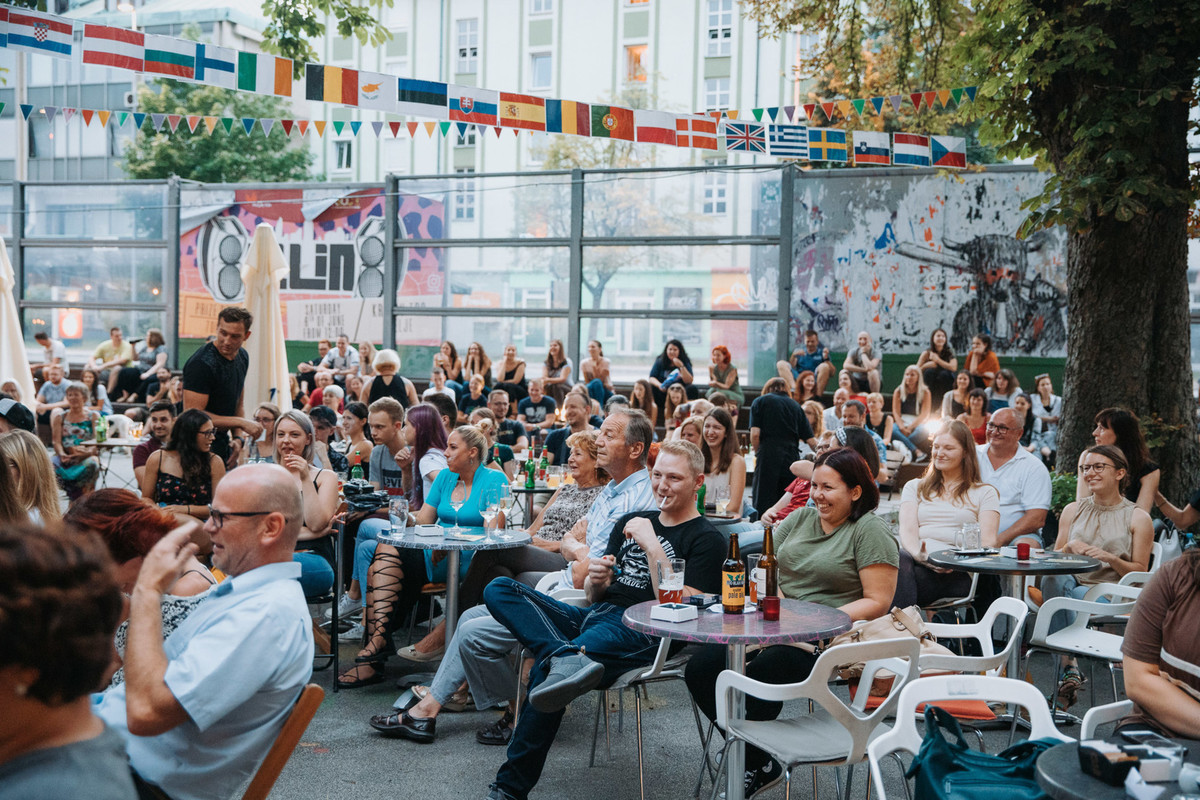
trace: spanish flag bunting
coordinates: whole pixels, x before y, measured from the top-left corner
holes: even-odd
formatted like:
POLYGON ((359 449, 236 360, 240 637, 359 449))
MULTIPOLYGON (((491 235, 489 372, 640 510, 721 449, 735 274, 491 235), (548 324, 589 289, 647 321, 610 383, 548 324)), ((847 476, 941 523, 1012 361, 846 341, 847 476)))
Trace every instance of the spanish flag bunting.
POLYGON ((327 123, 326 121, 322 120, 317 120, 313 122, 313 125, 319 138, 323 137, 327 123))
POLYGON ((214 116, 205 116, 203 119, 208 132, 210 135, 214 133, 218 120, 218 118, 214 116))
MULTIPOLYGON (((84 121, 85 127, 90 127, 95 111, 89 109, 81 109, 81 115, 84 121)), ((3 104, 0 104, 0 114, 3 110, 3 104)))
POLYGON ((937 93, 939 100, 944 108, 949 108, 949 102, 952 96, 951 90, 939 90, 937 93))
POLYGON ((501 92, 499 103, 499 122, 502 127, 540 131, 547 131, 547 122, 546 103, 544 98, 534 96, 501 92))
POLYGON ((182 115, 168 115, 167 118, 168 124, 173 135, 177 130, 182 119, 182 115))
POLYGON ((97 116, 98 120, 101 127, 106 127, 111 114, 111 112, 106 110, 97 110, 97 116))

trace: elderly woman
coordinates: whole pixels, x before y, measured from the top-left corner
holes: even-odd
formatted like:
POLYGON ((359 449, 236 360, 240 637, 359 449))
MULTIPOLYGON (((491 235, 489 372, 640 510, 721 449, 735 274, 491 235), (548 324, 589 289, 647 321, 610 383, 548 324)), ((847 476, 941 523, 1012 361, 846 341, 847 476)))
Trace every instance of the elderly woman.
MULTIPOLYGON (((356 657, 357 664, 337 678, 341 688, 356 688, 380 682, 384 679, 383 666, 394 650, 391 641, 391 627, 394 620, 401 620, 419 599, 421 586, 430 581, 462 580, 471 560, 466 553, 460 562, 460 576, 448 576, 442 553, 435 557, 431 552, 409 549, 400 550, 389 545, 379 544, 369 571, 366 596, 366 626, 367 642, 356 657)), ((450 434, 446 451, 447 468, 439 473, 415 518, 416 524, 427 524, 483 526, 482 512, 488 492, 507 483, 504 474, 487 468, 487 440, 484 434, 472 426, 462 426, 450 434)))
POLYGON ((95 425, 99 418, 98 413, 85 407, 89 394, 86 386, 78 382, 69 382, 64 396, 68 404, 65 409, 56 409, 51 415, 52 441, 55 454, 52 460, 57 479, 71 501, 93 491, 100 471, 97 446, 82 444, 95 438, 95 425))
POLYGON ((376 374, 364 386, 359 400, 369 406, 375 401, 383 397, 393 397, 406 409, 419 403, 415 388, 412 382, 398 374, 402 362, 397 352, 391 349, 382 349, 376 354, 373 364, 376 374))
MULTIPOLYGON (((796 509, 774 530, 779 592, 784 597, 818 603, 843 610, 852 620, 871 620, 889 611, 897 583, 898 554, 896 543, 886 524, 872 513, 879 503, 879 492, 866 461, 856 452, 845 447, 824 452, 815 462, 809 495, 815 507, 796 509)), ((805 679, 817 659, 813 653, 786 645, 772 645, 749 656, 745 674, 766 683, 787 683, 805 679)), ((726 664, 726 646, 708 644, 688 661, 684 677, 694 702, 711 721, 716 719, 715 683, 726 664)), ((780 765, 755 746, 745 746, 746 792, 747 798, 783 778, 780 765)), ((746 697, 746 719, 758 720, 775 719, 783 704, 746 697)))
POLYGON ((101 685, 111 667, 112 637, 122 612, 122 597, 108 553, 97 537, 53 528, 47 530, 15 525, 0 527, 0 641, 7 643, 0 651, 0 691, 4 712, 0 716, 0 773, 3 777, 3 795, 14 798, 87 797, 96 800, 134 800, 136 796, 122 739, 92 713, 89 695, 101 685))

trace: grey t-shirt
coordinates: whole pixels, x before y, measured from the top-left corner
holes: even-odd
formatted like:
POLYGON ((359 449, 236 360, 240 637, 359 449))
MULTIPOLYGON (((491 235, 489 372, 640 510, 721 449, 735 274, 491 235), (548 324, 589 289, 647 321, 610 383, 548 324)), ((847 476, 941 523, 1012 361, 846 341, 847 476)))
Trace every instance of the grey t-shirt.
POLYGON ((137 800, 123 741, 118 735, 106 727, 100 735, 94 738, 62 746, 35 750, 0 765, 0 800, 28 800, 32 798, 73 798, 86 797, 90 800, 137 800))
POLYGON ((369 462, 368 480, 372 483, 386 489, 391 488, 402 488, 403 482, 403 471, 396 462, 387 445, 378 445, 372 450, 369 462))

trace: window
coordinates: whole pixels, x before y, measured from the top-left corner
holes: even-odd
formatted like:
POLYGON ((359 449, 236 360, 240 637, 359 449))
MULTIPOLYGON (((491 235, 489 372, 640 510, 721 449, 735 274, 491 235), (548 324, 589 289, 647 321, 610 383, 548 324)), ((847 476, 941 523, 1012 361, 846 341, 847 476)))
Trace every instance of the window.
MULTIPOLYGON (((543 164, 551 143, 550 135, 544 132, 530 131, 526 137, 526 156, 525 165, 530 166, 539 166, 543 164)), ((1199 356, 1200 351, 1196 351, 1199 356)))
POLYGON ((455 146, 459 148, 471 148, 476 146, 477 142, 477 127, 474 125, 467 125, 465 133, 460 133, 456 135, 456 139, 455 146))
POLYGON ((458 49, 456 67, 456 72, 462 74, 476 73, 478 69, 478 19, 471 19, 457 20, 457 45, 458 49))
POLYGON ((529 89, 534 90, 547 90, 551 88, 552 82, 552 54, 548 52, 531 54, 530 69, 530 82, 529 89))
POLYGON ((706 55, 710 57, 727 56, 731 55, 731 41, 733 10, 733 0, 708 0, 708 39, 706 55))
MULTIPOLYGON (((454 219, 475 219, 475 181, 473 177, 463 177, 456 180, 453 198, 454 214, 454 219)), ((465 176, 473 176, 475 170, 471 168, 458 168, 455 173, 465 176)))
POLYGON ((352 146, 353 142, 349 140, 335 141, 335 169, 341 171, 352 169, 352 146))
POLYGON ((553 0, 530 0, 530 15, 536 15, 553 14, 553 0))
POLYGON ((635 290, 605 291, 604 305, 607 309, 637 312, 641 313, 622 318, 605 318, 600 321, 598 338, 605 343, 615 342, 614 353, 618 356, 643 356, 651 354, 651 325, 647 323, 645 312, 654 309, 654 294, 635 290))
MULTIPOLYGON (((540 351, 548 348, 551 337, 551 319, 544 317, 520 317, 519 335, 523 342, 524 351, 540 351)), ((522 288, 514 290, 514 298, 516 307, 528 310, 543 310, 550 307, 550 291, 546 289, 534 289, 522 288)))
POLYGON ((705 98, 704 103, 706 110, 717 110, 729 108, 730 100, 730 78, 710 78, 705 80, 705 98))
POLYGON ((644 62, 648 45, 642 44, 638 45, 629 45, 625 47, 626 61, 626 82, 645 82, 647 77, 644 62))
MULTIPOLYGON (((702 213, 706 215, 724 215, 727 210, 727 196, 728 174, 722 171, 718 170, 704 173, 702 213)), ((705 163, 711 167, 719 167, 725 164, 724 160, 713 160, 705 163)))

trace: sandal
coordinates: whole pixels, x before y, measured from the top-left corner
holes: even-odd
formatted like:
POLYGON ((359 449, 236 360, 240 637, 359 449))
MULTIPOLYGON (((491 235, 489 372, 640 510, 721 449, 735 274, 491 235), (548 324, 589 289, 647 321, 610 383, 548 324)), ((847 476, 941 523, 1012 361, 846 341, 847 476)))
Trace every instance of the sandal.
POLYGON ((1068 666, 1063 671, 1058 686, 1055 707, 1057 711, 1066 711, 1078 702, 1078 692, 1086 681, 1077 666, 1068 666))
MULTIPOLYGON (((477 710, 472 697, 468 691, 460 689, 453 694, 441 707, 442 710, 454 713, 477 710)), ((430 690, 428 686, 420 685, 414 685, 410 688, 417 700, 422 700, 429 694, 430 690)))
POLYGON ((513 731, 514 714, 510 711, 505 711, 501 718, 494 722, 477 730, 476 737, 478 743, 486 745, 507 745, 511 738, 513 731))
POLYGON ((377 668, 380 665, 372 664, 359 664, 338 677, 337 684, 340 689, 356 689, 385 681, 385 676, 382 670, 377 668), (364 668, 371 670, 369 675, 363 676, 362 672, 364 668))
POLYGON ((355 663, 360 664, 383 664, 390 658, 390 654, 394 651, 394 647, 391 634, 387 632, 384 636, 384 643, 380 650, 367 655, 356 655, 355 659, 355 663))

